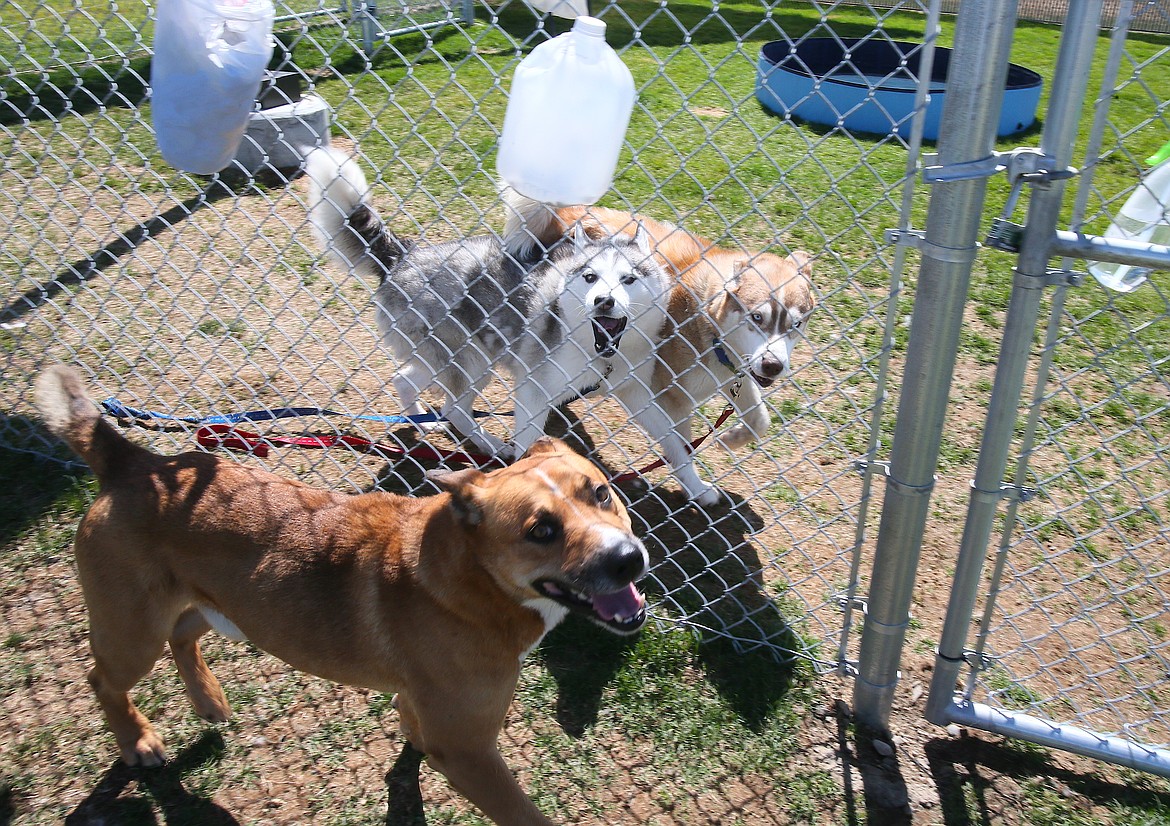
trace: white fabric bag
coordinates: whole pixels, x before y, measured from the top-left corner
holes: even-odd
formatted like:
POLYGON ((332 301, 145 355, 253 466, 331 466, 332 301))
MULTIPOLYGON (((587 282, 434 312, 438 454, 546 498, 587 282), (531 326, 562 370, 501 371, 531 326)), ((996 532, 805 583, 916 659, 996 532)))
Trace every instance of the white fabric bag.
POLYGON ((165 160, 175 167, 196 174, 213 174, 230 163, 246 130, 263 76, 273 50, 272 34, 274 13, 273 0, 158 0, 151 73, 152 115, 157 142, 165 160))

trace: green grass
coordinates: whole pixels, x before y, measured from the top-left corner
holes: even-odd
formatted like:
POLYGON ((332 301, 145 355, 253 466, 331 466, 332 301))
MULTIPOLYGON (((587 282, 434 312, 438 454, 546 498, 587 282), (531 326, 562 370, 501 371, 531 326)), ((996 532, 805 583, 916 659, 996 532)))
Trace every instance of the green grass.
MULTIPOLYGON (((810 396, 777 405, 777 434, 812 417, 834 433, 817 451, 825 463, 846 462, 865 450, 868 401, 846 396, 840 388, 867 384, 881 337, 889 271, 881 230, 897 225, 906 149, 895 140, 784 123, 754 101, 754 57, 762 42, 824 30, 820 12, 809 4, 720 3, 717 17, 708 3, 630 0, 608 14, 610 37, 635 75, 640 97, 608 206, 634 207, 732 244, 809 249, 819 254, 817 280, 823 303, 812 343, 818 369, 804 372, 810 396)), ((664 812, 693 803, 692 791, 727 774, 763 774, 781 787, 793 818, 813 820, 836 787, 828 772, 786 774, 798 732, 817 696, 810 673, 728 650, 724 641, 652 630, 624 644, 574 624, 552 635, 526 668, 517 703, 545 760, 531 768, 531 791, 552 812, 567 790, 605 786, 608 748, 631 738, 655 756, 640 768, 664 812)), ((475 25, 397 38, 367 58, 330 27, 313 28, 308 38, 281 32, 282 49, 334 108, 337 133, 357 141, 384 212, 399 232, 447 237, 498 224, 493 155, 511 69, 538 38, 530 15, 512 2, 490 26, 484 11, 475 25)), ((63 184, 109 195, 194 192, 194 185, 163 165, 145 122, 148 61, 140 49, 150 35, 145 5, 79 14, 67 0, 52 0, 25 17, 6 17, 0 55, 7 174, 47 186, 63 184), (119 162, 144 167, 132 180, 121 168, 71 164, 81 146, 117 146, 119 162), (88 59, 95 37, 131 55, 127 62, 88 59), (29 19, 47 38, 27 36, 29 19)), ((1170 356, 1166 306, 1153 289, 1111 299, 1093 288, 1070 290, 1056 362, 1062 375, 1078 377, 1046 406, 1045 422, 1073 458, 1073 471, 1051 475, 1049 494, 1070 494, 1118 478, 1117 457, 1143 457, 1170 437, 1163 395, 1149 368, 1170 356), (1085 421, 1110 421, 1121 434, 1104 452, 1085 421), (1146 418, 1145 432, 1126 430, 1137 416, 1146 418)), ((69 528, 94 491, 88 479, 0 452, 0 517, 7 587, 22 589, 52 563, 67 575, 69 528)), ((1155 110, 1147 89, 1170 89, 1170 61, 1146 66, 1144 86, 1128 85, 1113 100, 1113 119, 1129 150, 1103 158, 1090 208, 1091 229, 1104 230, 1103 209, 1135 183, 1142 159, 1166 140, 1163 129, 1137 129, 1155 110)), ((1059 542, 1084 566, 1110 558, 1111 550, 1080 536, 1120 513, 1118 527, 1137 534, 1168 518, 1129 504, 1119 488, 1075 511, 1024 513, 1025 525, 1042 542, 1059 542)), ((973 321, 962 330, 960 365, 990 369, 995 364, 1015 258, 987 251, 972 276, 973 321)), ((194 746, 195 781, 186 763, 177 775, 199 797, 248 779, 246 743, 216 743, 190 724, 179 730, 194 746)), ((21 736, 18 766, 4 765, 0 802, 33 795, 43 763, 66 728, 43 726, 21 736)), ((379 696, 370 716, 322 725, 298 747, 331 768, 389 712, 379 696)), ((257 679, 228 687, 233 702, 275 720, 303 701, 303 683, 257 679)), ((4 692, 22 691, 39 674, 27 652, 52 649, 54 637, 43 630, 3 634, 4 692)), ((225 310, 194 318, 193 333, 216 341, 233 362, 247 363, 252 329, 225 310)), ((1058 28, 1023 23, 1018 29, 1012 58, 1052 78, 1058 28)), ((762 488, 773 505, 822 526, 841 509, 787 482, 762 488)), ((322 789, 317 805, 322 819, 377 822, 380 794, 354 801, 322 789)), ((294 245, 282 259, 307 286, 320 287, 322 309, 339 315, 309 253, 294 245)), ((100 734, 73 747, 60 771, 96 777, 104 752, 100 734)), ((1052 823, 1073 810, 1029 777, 1030 823, 1052 823)), ((1164 797, 1153 795, 1121 803, 1116 822, 1167 822, 1164 797)), ((66 237, 71 227, 53 224, 54 203, 29 198, 20 216, 48 238, 66 237)), ((839 36, 866 34, 875 23, 866 9, 837 7, 828 23, 839 36)), ((142 789, 129 806, 143 822, 175 798, 166 785, 142 789)), ((941 458, 946 472, 959 472, 973 460, 972 444, 947 441, 941 458)), ((882 24, 894 37, 920 37, 922 17, 892 13, 882 24)), ((120 340, 151 340, 153 312, 120 327, 120 340)), ((1168 39, 1138 36, 1129 41, 1132 58, 1145 63, 1168 39)), ((456 808, 435 807, 434 822, 479 822, 456 808)), ((995 684, 1009 703, 1028 704, 1031 689, 995 684)), ((1006 183, 994 178, 989 187, 989 214, 1005 201, 1006 183)), ((35 253, 12 247, 22 273, 42 266, 35 253)), ((1152 494, 1162 489, 1157 473, 1134 474, 1135 485, 1152 494)), ((151 686, 176 706, 174 679, 164 676, 151 686)), ((218 655, 226 665, 249 661, 256 653, 229 649, 218 655)), ((1034 132, 999 142, 1002 151, 1039 140, 1034 132)), ((9 331, 0 331, 0 348, 15 353, 23 345, 9 331)), ((914 205, 914 226, 925 225, 925 186, 914 205)), ((248 194, 277 195, 280 186, 259 181, 248 194)), ((894 329, 895 356, 905 350, 907 327, 894 329)), ((99 337, 86 345, 101 353, 116 345, 99 337)), ((991 384, 981 375, 970 387, 985 397, 991 384)), ((783 621, 801 611, 776 599, 783 621)), ((943 45, 951 43, 954 21, 944 17, 943 45)), ((787 627, 774 629, 776 638, 793 639, 787 627)), ((914 294, 913 266, 903 295, 914 294)), ((81 634, 79 623, 56 633, 81 634)))

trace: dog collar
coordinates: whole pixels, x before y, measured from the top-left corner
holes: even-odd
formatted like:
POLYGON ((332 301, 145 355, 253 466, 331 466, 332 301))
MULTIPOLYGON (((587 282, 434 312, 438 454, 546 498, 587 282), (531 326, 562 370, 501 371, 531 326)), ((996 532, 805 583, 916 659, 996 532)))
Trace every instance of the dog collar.
POLYGON ((718 338, 713 339, 713 351, 719 363, 731 370, 734 375, 735 380, 730 387, 730 393, 733 399, 738 398, 742 387, 743 371, 735 366, 729 357, 718 338))
POLYGON ((713 339, 713 352, 720 364, 721 364, 736 373, 736 367, 730 359, 718 338, 713 339))

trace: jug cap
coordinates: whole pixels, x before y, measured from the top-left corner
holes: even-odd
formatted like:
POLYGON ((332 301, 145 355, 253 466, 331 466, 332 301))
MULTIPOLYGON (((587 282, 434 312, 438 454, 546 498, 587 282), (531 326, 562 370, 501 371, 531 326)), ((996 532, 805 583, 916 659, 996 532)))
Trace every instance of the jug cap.
POLYGON ((599 19, 588 15, 582 15, 575 18, 573 27, 573 31, 592 36, 600 37, 604 37, 606 30, 606 23, 599 19))

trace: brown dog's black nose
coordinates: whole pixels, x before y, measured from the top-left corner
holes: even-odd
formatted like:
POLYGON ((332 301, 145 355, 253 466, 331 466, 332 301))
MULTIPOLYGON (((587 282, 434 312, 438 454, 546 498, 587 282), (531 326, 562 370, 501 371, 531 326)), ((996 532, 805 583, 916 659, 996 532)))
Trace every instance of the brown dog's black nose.
POLYGON ((637 580, 646 573, 647 559, 645 550, 638 544, 631 542, 624 542, 621 546, 606 553, 599 565, 601 574, 615 583, 629 583, 637 580))

